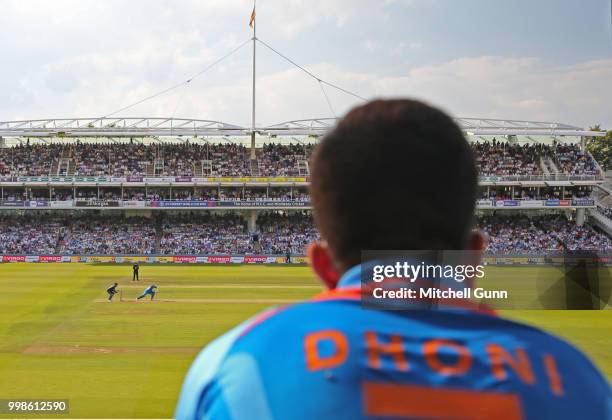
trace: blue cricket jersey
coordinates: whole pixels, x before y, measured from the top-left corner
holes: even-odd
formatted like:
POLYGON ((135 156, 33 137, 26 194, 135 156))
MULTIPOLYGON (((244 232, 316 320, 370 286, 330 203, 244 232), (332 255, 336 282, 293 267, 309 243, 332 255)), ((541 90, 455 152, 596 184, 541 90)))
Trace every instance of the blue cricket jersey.
POLYGON ((343 276, 337 288, 312 300, 287 307, 269 310, 235 328, 207 346, 197 358, 186 377, 176 411, 176 420, 215 419, 370 419, 377 418, 454 419, 611 419, 611 388, 605 378, 583 354, 568 343, 535 328, 500 318, 492 314, 463 309, 384 311, 363 310, 360 303, 360 267, 354 267, 343 276))

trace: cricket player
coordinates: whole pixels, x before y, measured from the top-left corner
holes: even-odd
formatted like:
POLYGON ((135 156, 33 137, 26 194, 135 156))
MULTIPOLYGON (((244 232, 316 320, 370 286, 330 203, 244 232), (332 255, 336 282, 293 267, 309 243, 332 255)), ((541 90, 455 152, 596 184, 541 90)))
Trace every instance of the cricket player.
POLYGON ((114 284, 110 286, 107 290, 108 296, 108 301, 112 301, 113 296, 119 292, 117 289, 118 285, 119 284, 115 282, 114 284))
POLYGON ((139 300, 149 295, 152 298, 149 300, 153 300, 157 291, 157 287, 154 283, 146 288, 142 295, 138 296, 137 300, 138 299, 139 300))
POLYGON ((360 106, 349 112, 316 148, 311 160, 311 194, 314 216, 322 241, 309 247, 309 263, 328 290, 309 300, 286 307, 271 309, 236 327, 207 346, 194 362, 185 379, 175 415, 177 420, 224 419, 501 419, 611 419, 611 395, 609 383, 584 354, 566 342, 543 331, 504 318, 475 306, 449 304, 438 309, 384 310, 362 308, 361 271, 373 262, 361 260, 361 250, 470 250, 478 254, 485 248, 484 236, 471 230, 478 184, 475 158, 459 127, 444 112, 414 100, 379 100, 360 106))
POLYGON ((132 281, 139 281, 139 265, 138 263, 134 263, 132 269, 133 267, 133 276, 132 281))

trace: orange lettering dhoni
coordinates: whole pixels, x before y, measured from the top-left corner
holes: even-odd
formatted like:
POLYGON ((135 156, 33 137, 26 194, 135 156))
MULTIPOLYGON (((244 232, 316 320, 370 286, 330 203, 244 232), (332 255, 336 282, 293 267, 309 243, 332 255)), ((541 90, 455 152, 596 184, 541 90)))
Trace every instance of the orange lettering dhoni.
POLYGON ((332 330, 325 330, 306 335, 304 346, 308 370, 326 369, 336 367, 345 362, 348 352, 348 342, 346 338, 340 331, 332 330), (318 350, 318 346, 321 341, 330 341, 334 348, 333 354, 325 357, 320 355, 318 350))
MULTIPOLYGON (((419 361, 430 369, 432 374, 438 374, 444 376, 458 376, 467 375, 473 363, 473 357, 468 347, 456 341, 441 339, 425 340, 421 347, 422 351, 418 355, 419 361), (443 362, 442 358, 452 354, 456 356, 452 362, 443 362)), ((305 357, 308 371, 337 368, 347 360, 349 348, 348 339, 340 330, 323 330, 307 334, 304 339, 305 357), (319 345, 326 340, 334 350, 329 354, 323 357, 319 351, 319 345)), ((523 348, 516 349, 513 355, 497 343, 485 345, 491 378, 501 382, 507 379, 509 375, 508 370, 515 374, 524 384, 533 385, 536 381, 529 357, 523 348)), ((392 361, 392 365, 399 371, 404 372, 408 371, 409 363, 404 348, 403 339, 400 334, 381 334, 371 331, 366 331, 364 335, 364 346, 368 367, 375 369, 381 368, 383 357, 387 357, 392 361)), ((543 365, 539 370, 545 373, 545 382, 549 385, 551 393, 559 396, 563 394, 563 381, 557 369, 554 356, 550 354, 545 354, 537 361, 543 365)))
POLYGON ((185 382, 177 411, 177 420, 194 419, 193 413, 206 413, 202 418, 267 419, 375 418, 462 419, 608 419, 609 385, 584 355, 567 343, 534 328, 509 321, 470 307, 446 307, 436 310, 379 311, 362 309, 359 271, 349 270, 340 281, 338 288, 309 301, 265 313, 242 325, 211 344, 195 362, 185 382))

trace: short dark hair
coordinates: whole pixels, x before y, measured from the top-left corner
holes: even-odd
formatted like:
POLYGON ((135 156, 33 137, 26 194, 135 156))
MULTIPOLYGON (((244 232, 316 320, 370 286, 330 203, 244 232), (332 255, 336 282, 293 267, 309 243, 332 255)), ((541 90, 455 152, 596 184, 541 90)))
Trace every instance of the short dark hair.
POLYGON ((311 161, 311 190, 314 218, 322 237, 327 243, 335 263, 344 270, 360 263, 362 250, 389 250, 410 249, 419 250, 464 249, 471 229, 477 190, 477 170, 473 154, 459 127, 450 117, 440 110, 418 101, 403 99, 399 100, 376 100, 352 109, 321 142, 314 151, 311 161))

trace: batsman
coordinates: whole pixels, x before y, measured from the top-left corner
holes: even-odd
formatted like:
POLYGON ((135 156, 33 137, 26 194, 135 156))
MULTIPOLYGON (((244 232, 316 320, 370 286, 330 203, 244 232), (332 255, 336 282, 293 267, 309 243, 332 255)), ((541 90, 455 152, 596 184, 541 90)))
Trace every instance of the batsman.
POLYGON ((146 288, 142 295, 140 295, 137 299, 139 300, 147 296, 147 295, 151 296, 151 300, 153 300, 157 291, 157 287, 154 283, 146 288))

